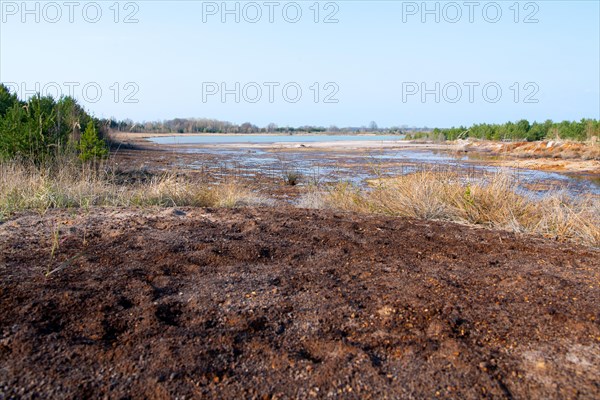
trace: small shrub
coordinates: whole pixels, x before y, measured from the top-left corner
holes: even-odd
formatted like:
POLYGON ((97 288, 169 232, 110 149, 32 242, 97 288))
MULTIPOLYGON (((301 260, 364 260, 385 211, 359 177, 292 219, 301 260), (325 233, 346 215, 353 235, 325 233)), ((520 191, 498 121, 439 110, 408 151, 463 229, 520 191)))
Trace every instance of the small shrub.
POLYGON ((283 176, 284 180, 284 183, 289 186, 295 186, 300 183, 300 181, 302 178, 302 174, 296 171, 286 171, 283 176))
POLYGON ((96 130, 95 123, 90 121, 81 137, 78 148, 79 152, 79 158, 85 162, 105 158, 108 154, 108 148, 104 140, 100 138, 96 130))

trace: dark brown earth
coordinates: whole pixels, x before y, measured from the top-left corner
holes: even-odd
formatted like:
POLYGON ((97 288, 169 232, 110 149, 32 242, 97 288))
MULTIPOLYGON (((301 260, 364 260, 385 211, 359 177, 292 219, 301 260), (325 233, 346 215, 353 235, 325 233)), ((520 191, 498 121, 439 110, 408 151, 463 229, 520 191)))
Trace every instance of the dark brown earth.
POLYGON ((433 222, 285 208, 222 210, 205 209, 53 211, 44 215, 24 214, 0 225, 0 398, 310 398, 600 398, 600 251, 506 233, 433 222))

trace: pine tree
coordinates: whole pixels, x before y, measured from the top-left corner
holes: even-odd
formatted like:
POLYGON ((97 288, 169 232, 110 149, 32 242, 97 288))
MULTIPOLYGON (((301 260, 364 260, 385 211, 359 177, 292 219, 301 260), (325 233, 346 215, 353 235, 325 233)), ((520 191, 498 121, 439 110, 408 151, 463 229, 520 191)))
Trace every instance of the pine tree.
POLYGON ((79 144, 79 156, 82 161, 86 162, 94 159, 103 158, 108 155, 108 150, 105 142, 98 135, 94 122, 90 121, 81 137, 79 144))

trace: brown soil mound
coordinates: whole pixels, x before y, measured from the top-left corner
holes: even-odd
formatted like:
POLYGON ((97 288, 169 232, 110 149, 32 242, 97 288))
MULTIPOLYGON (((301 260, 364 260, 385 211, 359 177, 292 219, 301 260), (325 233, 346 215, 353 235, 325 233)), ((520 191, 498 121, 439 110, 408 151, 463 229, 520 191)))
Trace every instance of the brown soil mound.
POLYGON ((297 398, 337 396, 347 398, 449 397, 454 398, 600 398, 600 251, 458 225, 381 217, 290 209, 256 209, 222 210, 185 209, 181 210, 95 210, 89 214, 54 211, 45 216, 25 215, 0 225, 0 398, 104 398, 297 398))
POLYGON ((487 151, 497 155, 521 157, 530 157, 535 158, 540 157, 570 159, 600 160, 600 146, 595 142, 549 141, 523 142, 511 142, 507 143, 495 141, 478 141, 470 142, 465 149, 470 150, 474 150, 487 151))
POLYGON ((596 141, 590 142, 555 141, 517 142, 504 143, 496 141, 474 141, 470 142, 462 142, 462 151, 480 153, 499 158, 486 160, 487 163, 514 168, 520 168, 568 173, 578 175, 582 174, 595 176, 600 174, 600 146, 596 141))

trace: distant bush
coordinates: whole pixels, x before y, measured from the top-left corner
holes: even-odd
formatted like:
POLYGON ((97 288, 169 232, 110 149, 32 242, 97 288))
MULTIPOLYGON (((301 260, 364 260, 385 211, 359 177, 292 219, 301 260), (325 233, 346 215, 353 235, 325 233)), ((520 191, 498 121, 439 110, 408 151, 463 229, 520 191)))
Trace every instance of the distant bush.
POLYGON ((425 140, 437 142, 442 142, 446 140, 444 133, 441 130, 437 129, 433 131, 419 131, 405 134, 405 138, 408 140, 425 140))
POLYGON ((590 140, 594 137, 600 138, 600 121, 589 119, 583 119, 580 121, 565 121, 558 123, 548 120, 542 123, 535 122, 531 124, 526 120, 521 120, 517 122, 510 122, 503 124, 476 124, 468 128, 463 126, 446 129, 435 128, 431 134, 434 137, 444 136, 446 140, 454 140, 469 137, 488 140, 522 140, 533 141, 547 139, 562 139, 582 141, 590 140))

